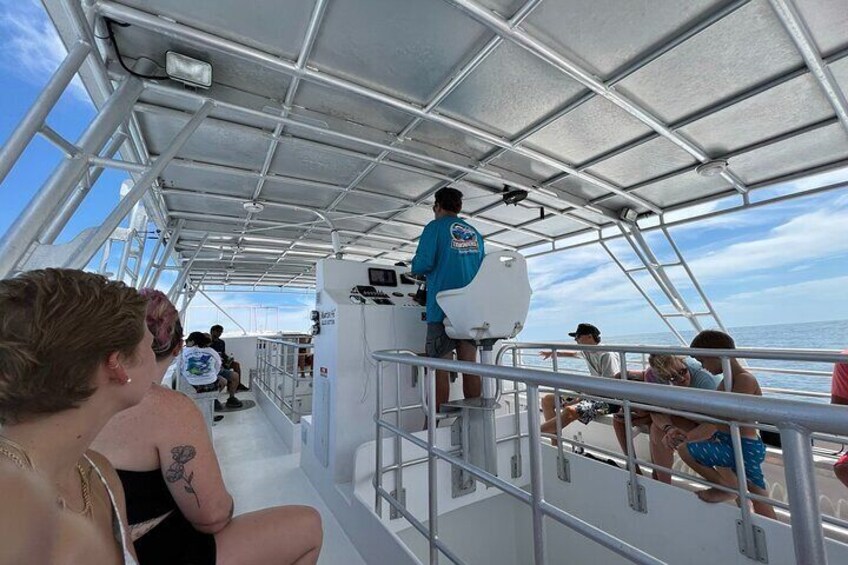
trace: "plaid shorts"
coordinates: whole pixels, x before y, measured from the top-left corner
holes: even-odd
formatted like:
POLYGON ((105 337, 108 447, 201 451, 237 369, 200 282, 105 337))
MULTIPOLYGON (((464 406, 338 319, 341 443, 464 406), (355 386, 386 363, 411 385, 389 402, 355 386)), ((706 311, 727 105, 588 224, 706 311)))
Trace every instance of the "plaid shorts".
POLYGON ((575 405, 579 421, 584 424, 587 424, 599 417, 605 415, 619 413, 620 406, 601 401, 591 400, 582 400, 575 405))

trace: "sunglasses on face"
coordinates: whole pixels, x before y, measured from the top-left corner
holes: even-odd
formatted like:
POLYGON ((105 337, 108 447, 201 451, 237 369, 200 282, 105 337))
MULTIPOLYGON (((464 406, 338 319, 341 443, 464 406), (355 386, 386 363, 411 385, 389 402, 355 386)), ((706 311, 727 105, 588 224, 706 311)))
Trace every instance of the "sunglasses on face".
POLYGON ((664 375, 665 380, 672 383, 679 383, 684 381, 688 373, 688 369, 684 366, 670 373, 664 375))

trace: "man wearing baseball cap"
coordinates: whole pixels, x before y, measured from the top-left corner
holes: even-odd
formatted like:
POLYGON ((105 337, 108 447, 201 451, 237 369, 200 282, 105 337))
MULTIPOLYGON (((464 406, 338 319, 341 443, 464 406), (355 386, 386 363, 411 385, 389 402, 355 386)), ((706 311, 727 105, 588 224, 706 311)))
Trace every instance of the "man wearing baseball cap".
MULTIPOLYGON (((581 399, 571 404, 562 406, 560 427, 564 427, 576 420, 586 424, 604 415, 617 413, 622 409, 619 405, 597 400, 581 399)), ((620 366, 618 355, 612 352, 592 351, 556 351, 557 357, 580 357, 585 361, 592 376, 608 378, 619 378, 620 366)), ((595 325, 587 323, 579 323, 575 331, 568 333, 579 345, 599 345, 601 340, 600 331, 595 325)), ((545 420, 541 427, 542 433, 555 434, 558 426, 556 415, 556 399, 552 393, 542 398, 542 407, 545 420)), ((624 430, 623 425, 616 427, 616 434, 619 438, 619 443, 623 442, 624 430)), ((553 351, 544 351, 539 354, 545 359, 549 359, 553 355, 553 351)), ((625 438, 622 449, 626 443, 625 438)), ((557 441, 553 440, 555 446, 557 441)))
MULTIPOLYGON (((450 187, 444 187, 435 192, 433 210, 435 219, 427 224, 421 236, 410 268, 413 273, 427 275, 426 321, 427 327, 425 350, 427 357, 442 358, 452 358, 454 350, 459 360, 476 362, 477 356, 476 346, 471 341, 451 339, 447 334, 444 323, 445 315, 436 300, 438 292, 467 286, 477 274, 485 254, 483 238, 473 226, 457 216, 462 210, 462 192, 450 187)), ((436 409, 441 410, 441 405, 449 400, 450 392, 449 374, 439 369, 436 373, 436 409)), ((464 398, 474 398, 481 396, 481 379, 478 375, 463 374, 462 381, 464 398)))

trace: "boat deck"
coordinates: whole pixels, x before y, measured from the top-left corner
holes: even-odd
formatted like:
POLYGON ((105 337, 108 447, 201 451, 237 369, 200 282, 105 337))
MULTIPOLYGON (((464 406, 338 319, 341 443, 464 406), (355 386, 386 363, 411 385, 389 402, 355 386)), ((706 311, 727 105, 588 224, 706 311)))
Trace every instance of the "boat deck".
MULTIPOLYGON (((302 471, 299 465, 300 455, 289 450, 271 426, 259 406, 244 411, 228 413, 224 419, 213 427, 214 444, 221 464, 225 481, 235 500, 236 515, 276 505, 297 504, 310 505, 318 510, 322 516, 324 529, 324 543, 319 564, 331 564, 364 565, 364 561, 302 471)), ((240 399, 254 399, 253 393, 241 393, 240 399)))

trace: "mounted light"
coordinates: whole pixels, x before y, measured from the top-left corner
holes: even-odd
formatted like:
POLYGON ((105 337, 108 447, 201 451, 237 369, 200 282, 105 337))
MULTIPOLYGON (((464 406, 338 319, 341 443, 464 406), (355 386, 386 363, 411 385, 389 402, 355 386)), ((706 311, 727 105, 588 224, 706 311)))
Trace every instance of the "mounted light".
POLYGON ((626 222, 630 223, 634 223, 638 218, 638 212, 630 208, 622 208, 619 214, 620 219, 626 222))
POLYGON ((166 54, 166 72, 169 77, 174 80, 191 86, 208 89, 212 83, 212 67, 209 63, 192 58, 173 51, 168 51, 166 54))
POLYGON ((243 203, 243 208, 248 212, 252 214, 257 214, 263 211, 265 207, 262 203, 254 201, 247 201, 243 203))
POLYGON ((700 165, 696 168, 696 172, 701 176, 708 177, 718 176, 726 171, 729 163, 725 160, 718 159, 720 160, 714 160, 708 161, 700 165))
POLYGON ((522 189, 518 189, 507 186, 505 186, 502 198, 505 204, 510 205, 517 205, 517 203, 524 200, 528 195, 528 191, 522 189))

